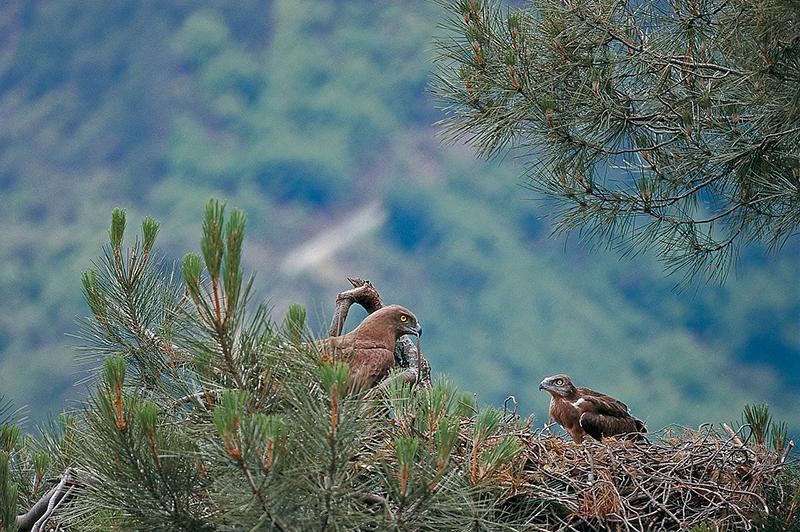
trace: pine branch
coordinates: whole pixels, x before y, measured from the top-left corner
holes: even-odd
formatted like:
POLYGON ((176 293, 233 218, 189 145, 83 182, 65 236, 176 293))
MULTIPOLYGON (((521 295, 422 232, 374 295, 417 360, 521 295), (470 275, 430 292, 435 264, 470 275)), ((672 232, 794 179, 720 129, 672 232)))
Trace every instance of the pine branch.
POLYGON ((445 26, 447 33, 438 43, 438 75, 433 89, 446 106, 447 117, 442 123, 446 140, 467 140, 482 157, 514 152, 526 161, 528 186, 555 203, 556 233, 578 231, 582 240, 624 250, 624 255, 653 250, 671 272, 685 271, 689 280, 700 273, 722 280, 744 243, 763 242, 774 252, 800 227, 800 129, 796 125, 800 112, 796 95, 800 86, 798 64, 784 57, 800 57, 800 40, 782 36, 799 32, 797 7, 786 3, 745 0, 697 2, 585 2, 537 0, 524 8, 503 12, 497 0, 466 1, 442 2, 451 15, 445 26))

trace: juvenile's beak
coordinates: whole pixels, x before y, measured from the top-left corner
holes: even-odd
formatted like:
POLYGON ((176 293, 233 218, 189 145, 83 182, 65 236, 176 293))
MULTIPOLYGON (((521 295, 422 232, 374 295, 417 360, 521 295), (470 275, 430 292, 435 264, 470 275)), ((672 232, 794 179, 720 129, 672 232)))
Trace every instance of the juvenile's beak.
POLYGON ((545 384, 545 381, 541 381, 538 388, 540 391, 545 389, 544 382, 545 384))

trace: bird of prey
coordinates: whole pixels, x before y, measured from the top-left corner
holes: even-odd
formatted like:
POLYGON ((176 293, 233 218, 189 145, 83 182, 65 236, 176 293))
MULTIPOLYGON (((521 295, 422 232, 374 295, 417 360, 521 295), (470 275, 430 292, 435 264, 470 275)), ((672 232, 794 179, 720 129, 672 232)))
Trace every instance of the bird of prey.
POLYGON ((395 344, 402 335, 422 336, 422 328, 414 314, 409 310, 399 305, 391 305, 382 308, 369 315, 352 331, 342 336, 329 337, 321 342, 322 353, 333 360, 349 362, 350 370, 349 387, 357 390, 372 387, 386 376, 395 364, 395 344))
POLYGON ((645 424, 640 420, 632 416, 628 408, 624 403, 609 396, 587 388, 575 387, 568 375, 560 374, 545 378, 539 385, 539 390, 546 390, 551 396, 549 411, 550 418, 558 423, 568 431, 576 443, 582 443, 586 434, 598 440, 608 436, 627 434, 634 440, 645 439, 642 434, 646 432, 645 424))

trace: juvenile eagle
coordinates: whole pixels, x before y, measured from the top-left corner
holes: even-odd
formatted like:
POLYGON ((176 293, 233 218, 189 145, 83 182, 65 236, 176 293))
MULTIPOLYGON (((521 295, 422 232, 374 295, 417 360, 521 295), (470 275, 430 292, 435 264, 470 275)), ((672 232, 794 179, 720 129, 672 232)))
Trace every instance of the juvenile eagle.
POLYGON ((395 364, 395 343, 401 336, 409 334, 421 337, 422 328, 414 314, 409 310, 399 305, 391 305, 382 308, 369 315, 354 329, 345 335, 327 338, 320 343, 324 354, 338 361, 348 362, 350 366, 349 388, 360 389, 372 387, 384 378, 395 364))
POLYGON ((549 416, 568 431, 576 443, 582 443, 586 434, 600 441, 603 437, 624 434, 631 434, 634 440, 645 439, 642 435, 646 430, 644 423, 631 415, 625 404, 609 396, 587 388, 576 388, 568 375, 560 374, 545 378, 539 385, 539 390, 546 390, 551 396, 549 416))

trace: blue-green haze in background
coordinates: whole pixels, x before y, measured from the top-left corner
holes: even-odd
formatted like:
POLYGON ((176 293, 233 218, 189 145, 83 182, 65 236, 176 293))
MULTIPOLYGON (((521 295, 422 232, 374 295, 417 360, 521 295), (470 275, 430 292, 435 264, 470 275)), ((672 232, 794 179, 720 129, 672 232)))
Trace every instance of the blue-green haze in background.
POLYGON ((88 312, 80 297, 80 274, 101 251, 113 206, 127 207, 132 225, 147 213, 163 222, 158 244, 168 263, 198 247, 202 206, 210 195, 248 212, 247 268, 257 273, 256 288, 280 313, 291 301, 305 304, 321 330, 332 312, 335 294, 347 287, 347 274, 371 278, 386 300, 411 306, 425 325, 424 349, 437 374, 445 373, 484 402, 498 403, 515 393, 523 412, 535 412, 542 422, 548 399, 536 389, 540 378, 558 372, 569 372, 577 382, 619 396, 654 429, 673 422, 689 424, 736 419, 746 402, 767 402, 798 431, 800 419, 792 404, 800 392, 800 246, 795 236, 780 253, 767 257, 760 248, 745 249, 738 269, 722 287, 699 284, 679 293, 652 258, 621 259, 615 251, 590 252, 569 241, 548 239, 547 207, 520 185, 522 168, 515 160, 480 162, 463 146, 444 147, 437 141, 435 122, 442 116, 426 92, 439 9, 433 2, 345 1, 85 1, 11 2, 0 3, 0 228, 0 393, 28 407, 30 417, 39 421, 83 394, 73 383, 84 375, 67 334, 76 330, 75 318, 88 312))

